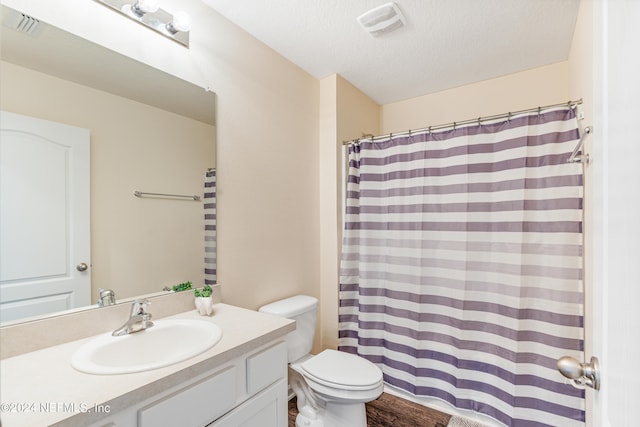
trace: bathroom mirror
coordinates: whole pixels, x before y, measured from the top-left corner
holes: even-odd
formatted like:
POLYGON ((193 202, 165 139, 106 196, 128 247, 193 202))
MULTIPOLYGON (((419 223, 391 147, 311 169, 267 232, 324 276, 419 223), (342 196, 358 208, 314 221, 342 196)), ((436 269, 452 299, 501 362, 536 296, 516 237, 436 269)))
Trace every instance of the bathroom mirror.
MULTIPOLYGON (((205 245, 208 259, 215 259, 215 240, 205 244, 204 227, 204 182, 207 171, 215 171, 215 93, 42 22, 30 33, 8 27, 9 15, 16 12, 2 5, 0 95, 0 110, 90 130, 90 229, 91 255, 89 260, 74 260, 87 263, 91 279, 90 309, 96 307, 99 288, 113 289, 117 301, 161 292, 165 289, 190 280, 195 288, 204 284, 205 245), (134 191, 153 193, 200 196, 200 200, 162 196, 136 197, 134 191)), ((0 303, 8 288, 17 283, 4 281, 0 286, 0 303)))

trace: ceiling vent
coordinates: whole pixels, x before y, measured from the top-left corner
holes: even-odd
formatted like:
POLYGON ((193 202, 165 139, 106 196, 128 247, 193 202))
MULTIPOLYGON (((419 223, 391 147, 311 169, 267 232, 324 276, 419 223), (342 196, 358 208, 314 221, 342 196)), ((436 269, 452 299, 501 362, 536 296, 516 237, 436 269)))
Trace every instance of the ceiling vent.
POLYGON ((389 2, 368 11, 358 17, 357 19, 361 26, 368 32, 375 37, 385 34, 405 26, 405 19, 397 5, 393 2, 389 2))
POLYGON ((7 27, 16 31, 33 36, 37 36, 41 32, 44 25, 37 19, 23 13, 13 10, 4 17, 3 24, 7 27))

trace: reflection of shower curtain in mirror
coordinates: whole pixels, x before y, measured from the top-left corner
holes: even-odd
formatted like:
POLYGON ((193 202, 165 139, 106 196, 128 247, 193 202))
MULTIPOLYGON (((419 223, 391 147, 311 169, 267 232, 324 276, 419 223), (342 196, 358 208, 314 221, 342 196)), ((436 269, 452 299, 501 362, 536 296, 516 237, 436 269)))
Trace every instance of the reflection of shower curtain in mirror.
POLYGON ((216 170, 210 169, 206 172, 204 186, 204 208, 205 230, 205 284, 214 285, 217 280, 216 225, 217 217, 216 202, 216 170))
POLYGON ((456 407, 486 414, 509 426, 583 426, 585 414, 584 391, 567 384, 556 368, 556 360, 567 354, 583 361, 582 219, 583 165, 565 163, 580 138, 574 109, 562 108, 536 114, 514 116, 509 120, 451 129, 446 131, 393 137, 373 143, 365 141, 349 146, 349 171, 340 281, 340 350, 356 353, 378 364, 383 371, 385 382, 419 396, 440 398, 456 407))

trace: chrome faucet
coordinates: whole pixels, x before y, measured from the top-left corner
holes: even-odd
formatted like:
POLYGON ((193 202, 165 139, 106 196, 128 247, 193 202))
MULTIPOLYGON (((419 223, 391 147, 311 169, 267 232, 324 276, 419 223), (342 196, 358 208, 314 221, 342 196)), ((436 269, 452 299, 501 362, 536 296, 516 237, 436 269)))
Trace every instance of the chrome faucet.
POLYGON ((154 323, 150 320, 152 316, 150 313, 146 312, 146 306, 151 303, 145 299, 141 300, 135 300, 132 304, 132 309, 130 317, 124 325, 112 332, 112 336, 120 336, 141 331, 154 326, 154 323))
POLYGON ((100 307, 104 307, 112 305, 116 303, 115 291, 108 289, 99 288, 99 298, 97 302, 98 306, 100 307))

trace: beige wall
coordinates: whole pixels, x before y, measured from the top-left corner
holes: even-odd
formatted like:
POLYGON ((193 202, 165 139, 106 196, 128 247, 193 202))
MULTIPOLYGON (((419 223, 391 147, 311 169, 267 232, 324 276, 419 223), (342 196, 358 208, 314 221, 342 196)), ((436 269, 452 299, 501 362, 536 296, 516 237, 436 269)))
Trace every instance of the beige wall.
POLYGON ((593 0, 581 0, 580 7, 573 38, 568 62, 569 82, 569 95, 572 99, 583 98, 583 103, 579 110, 584 111, 586 121, 592 120, 593 116, 594 67, 593 58, 593 0))
POLYGON ((339 261, 339 245, 337 232, 339 228, 339 204, 341 199, 339 195, 340 178, 337 169, 340 162, 340 157, 338 143, 338 94, 337 87, 340 77, 334 74, 325 78, 320 81, 320 134, 319 155, 320 177, 319 184, 320 214, 319 256, 320 278, 320 310, 319 323, 316 329, 316 341, 314 347, 315 352, 323 348, 337 348, 337 289, 338 277, 337 268, 339 261))
POLYGON ((218 99, 218 122, 219 226, 218 241, 219 279, 224 302, 252 309, 274 300, 300 293, 319 297, 319 222, 320 208, 318 196, 319 180, 318 144, 319 136, 319 82, 226 20, 212 15, 212 38, 218 42, 210 49, 209 70, 218 99))
POLYGON ((0 76, 0 109, 89 129, 91 145, 91 201, 92 301, 96 301, 98 287, 114 289, 119 299, 159 291, 164 287, 189 280, 195 283, 203 283, 204 277, 202 266, 203 236, 202 204, 193 202, 141 199, 132 196, 134 190, 183 194, 202 194, 204 171, 215 164, 215 130, 213 126, 146 105, 11 64, 2 61, 0 76))
POLYGON ((399 102, 383 105, 381 111, 381 133, 396 132, 476 118, 482 116, 488 116, 569 101, 568 78, 568 64, 567 61, 533 69, 440 92, 399 102))
POLYGON ((321 116, 319 160, 320 164, 320 185, 319 189, 320 207, 320 285, 321 307, 320 325, 321 347, 326 348, 336 348, 338 341, 338 305, 339 255, 341 240, 342 191, 343 179, 342 167, 343 149, 342 141, 354 139, 364 134, 377 134, 379 127, 379 106, 368 97, 339 75, 332 75, 320 81, 321 116))

